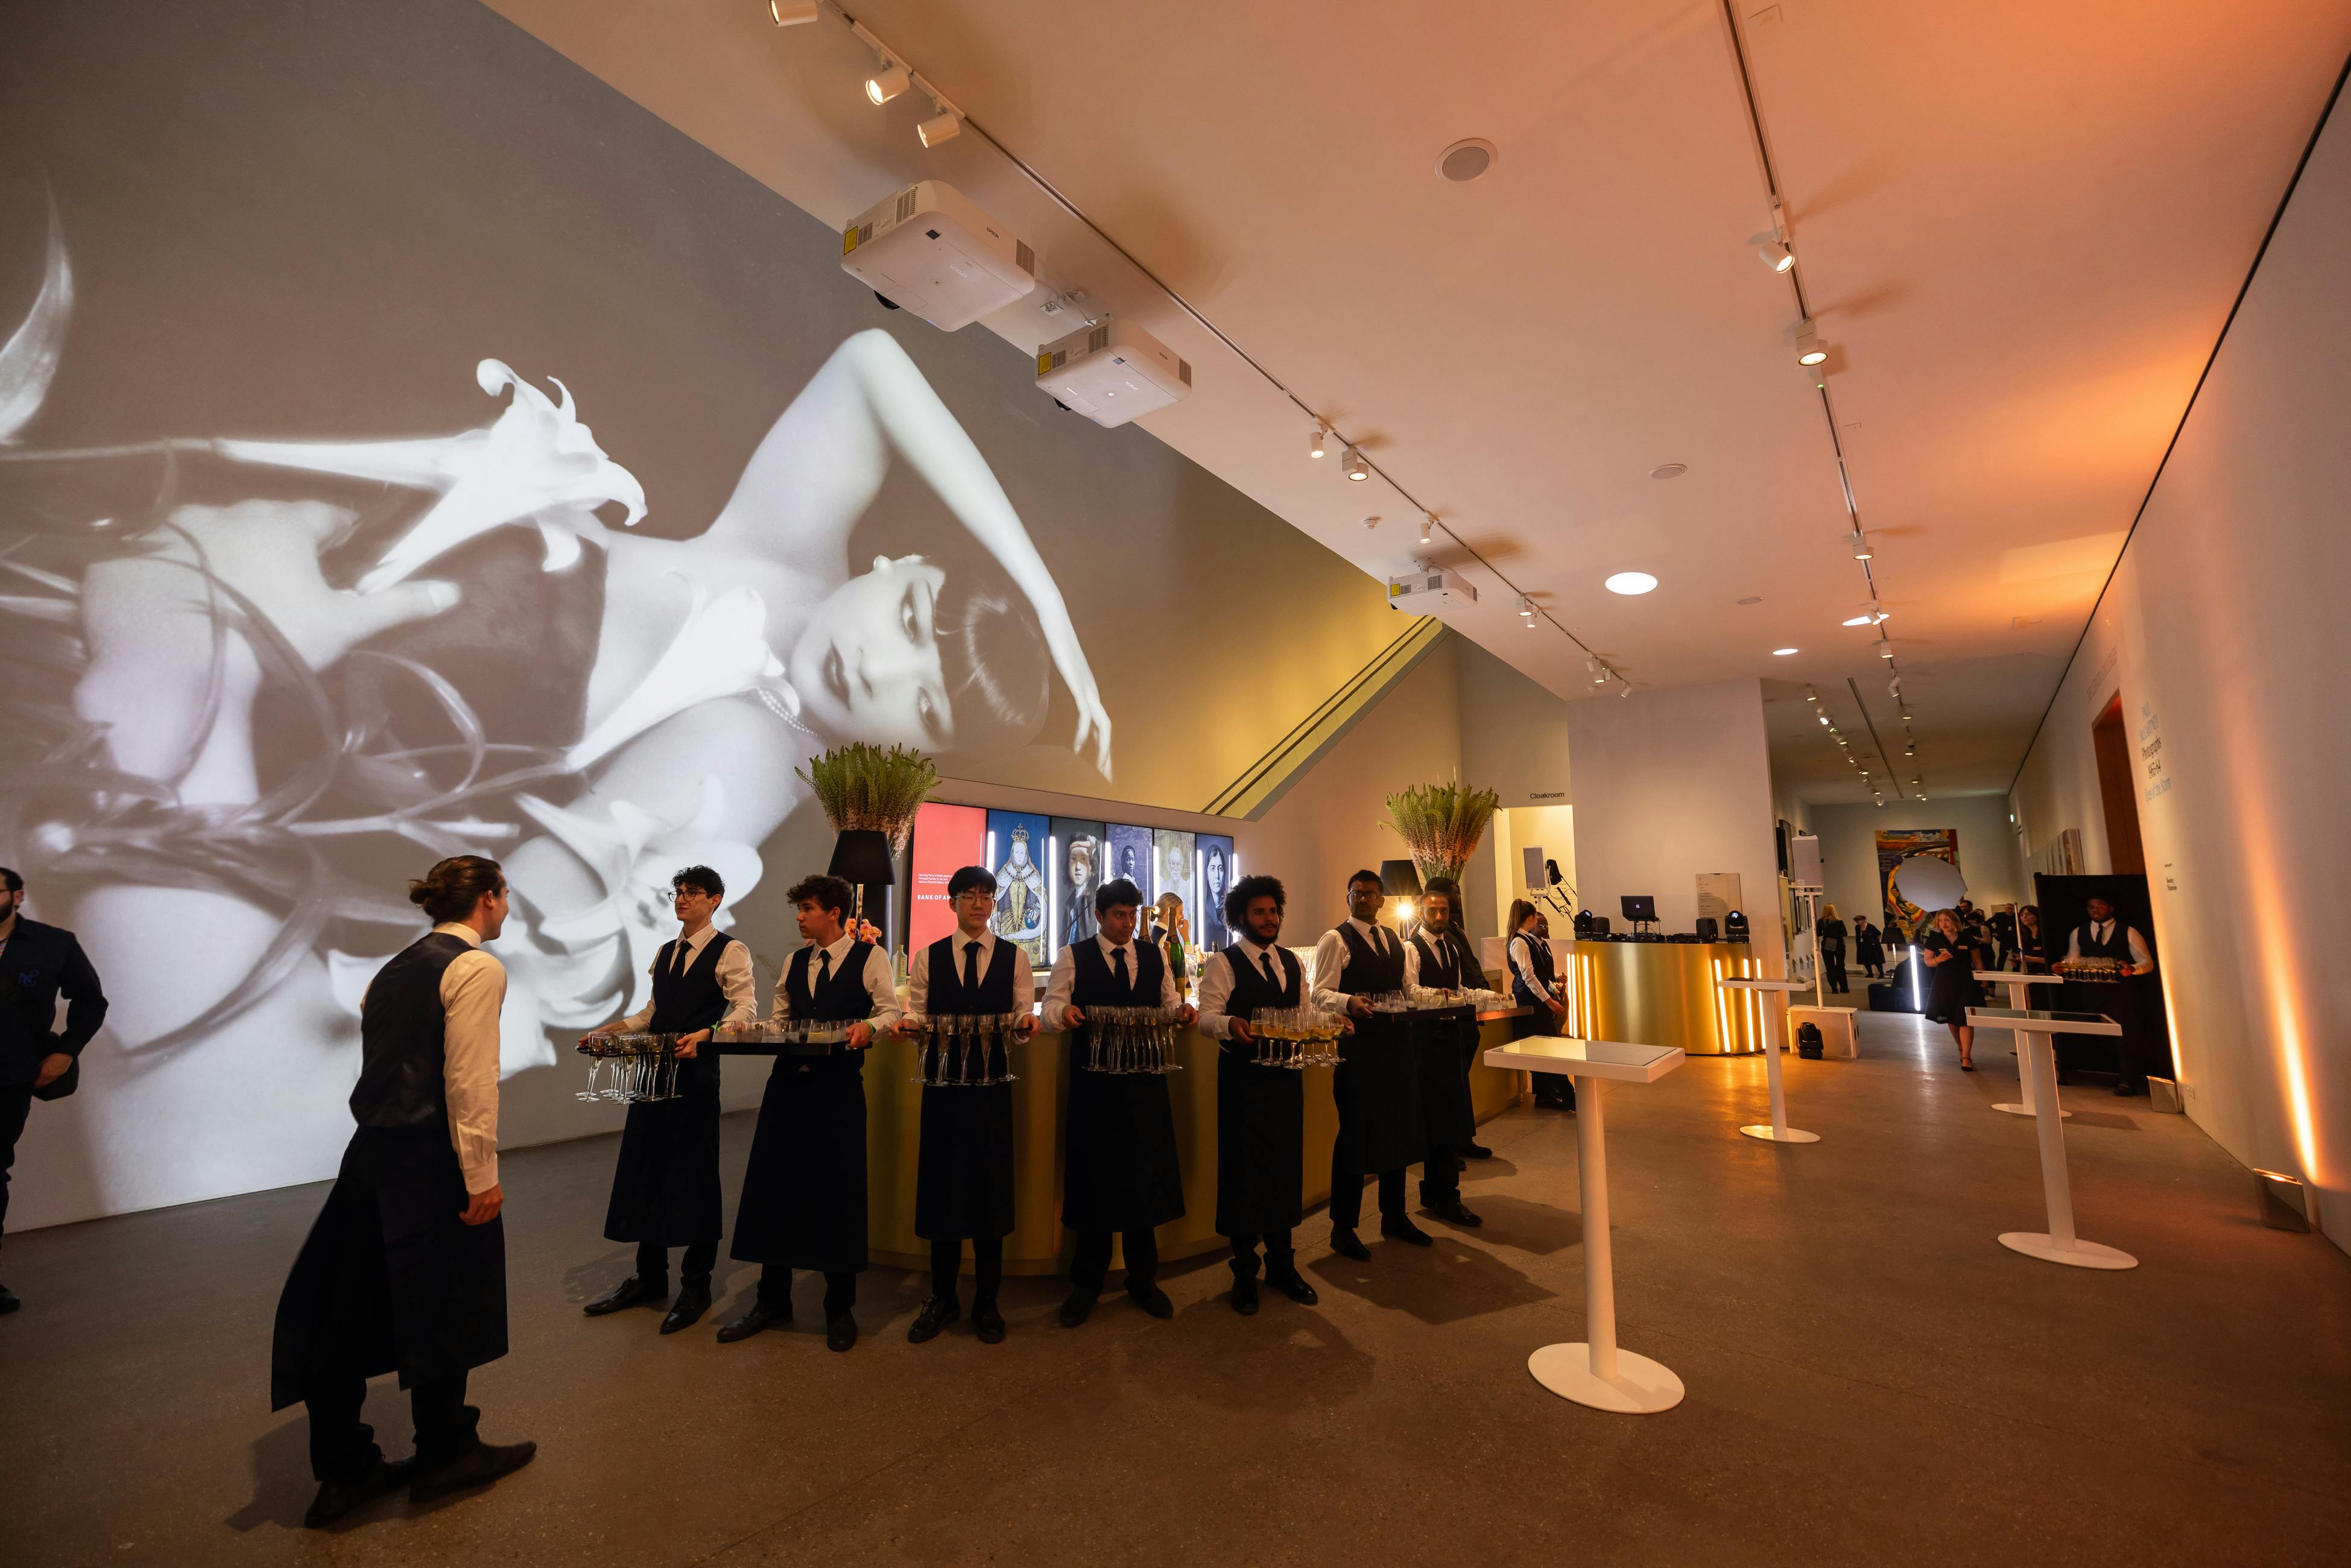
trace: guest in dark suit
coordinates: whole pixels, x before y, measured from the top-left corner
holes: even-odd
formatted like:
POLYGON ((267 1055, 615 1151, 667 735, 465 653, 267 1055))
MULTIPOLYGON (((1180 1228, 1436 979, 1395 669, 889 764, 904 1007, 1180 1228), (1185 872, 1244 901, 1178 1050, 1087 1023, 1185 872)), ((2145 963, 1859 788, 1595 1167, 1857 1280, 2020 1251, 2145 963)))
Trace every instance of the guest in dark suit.
MULTIPOLYGON (((24 917, 24 882, 15 871, 0 866, 0 1233, 5 1233, 10 1169, 33 1098, 54 1099, 72 1092, 78 1078, 78 1055, 106 1017, 107 1003, 97 974, 72 933, 24 917), (57 1003, 61 995, 68 1003, 66 1029, 56 1030, 57 1003)), ((0 1285, 0 1316, 17 1311, 20 1298, 0 1285)))
MULTIPOLYGON (((1422 1010, 1408 1015, 1417 1051, 1426 1149, 1420 1191, 1422 1207, 1438 1218, 1465 1228, 1481 1227, 1483 1219, 1461 1201, 1460 1172, 1466 1167, 1460 1151, 1473 1143, 1477 1125, 1468 1074, 1479 1040, 1475 1008, 1466 1004, 1457 1008, 1422 1010)), ((1457 925, 1459 894, 1450 878, 1432 878, 1423 894, 1421 925, 1411 937, 1418 985, 1458 991, 1478 986, 1483 979, 1474 954, 1457 925)))

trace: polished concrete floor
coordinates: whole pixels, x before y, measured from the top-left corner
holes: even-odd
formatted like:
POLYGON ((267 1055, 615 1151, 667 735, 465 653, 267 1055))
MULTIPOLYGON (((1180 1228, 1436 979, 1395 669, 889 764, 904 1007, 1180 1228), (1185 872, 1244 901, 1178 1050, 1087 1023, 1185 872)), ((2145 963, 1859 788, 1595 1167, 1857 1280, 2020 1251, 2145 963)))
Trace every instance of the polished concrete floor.
MULTIPOLYGON (((625 1271, 623 1249, 597 1239, 613 1144, 602 1138, 508 1156, 512 1354, 474 1378, 487 1438, 536 1437, 539 1461, 491 1490, 418 1511, 389 1499, 324 1534, 298 1527, 309 1494, 300 1413, 264 1409, 269 1323, 278 1284, 324 1189, 296 1189, 11 1237, 5 1277, 27 1304, 0 1324, 0 1561, 9 1564, 455 1562, 499 1564, 1186 1562, 1489 1563, 1519 1562, 2341 1563, 2351 1537, 2351 1260, 2322 1239, 2262 1228, 2248 1175, 2182 1118, 2085 1090, 2067 1134, 2082 1234, 2137 1255, 2134 1272, 2077 1272, 2009 1253, 1994 1235, 2043 1224, 2032 1128, 1989 1108, 2017 1087, 2005 1051, 1986 1047, 1978 1074, 1959 1075, 1945 1037, 1913 1018, 1865 1017, 1864 1061, 1787 1063, 1793 1123, 1823 1134, 1818 1145, 1771 1147, 1732 1130, 1763 1114, 1761 1061, 1695 1060, 1655 1086, 1617 1090, 1607 1108, 1621 1340, 1681 1375, 1687 1400, 1659 1416, 1609 1416, 1556 1399, 1529 1378, 1530 1350, 1584 1334, 1574 1120, 1520 1109, 1490 1124, 1469 1197, 1489 1224, 1422 1251, 1380 1243, 1364 1267, 1331 1256, 1319 1218, 1301 1232, 1319 1310, 1270 1297, 1254 1320, 1228 1311, 1222 1264, 1202 1259, 1170 1271, 1176 1318, 1156 1322, 1114 1294, 1081 1330, 1058 1328, 1052 1281, 1008 1282, 1008 1341, 983 1347, 963 1324, 925 1347, 904 1340, 925 1282, 888 1269, 865 1275, 859 1348, 829 1354, 807 1281, 799 1330, 722 1347, 706 1327, 663 1340, 650 1311, 589 1322, 577 1305, 625 1271)), ((404 1405, 384 1382, 369 1417, 404 1451, 404 1405)), ((752 1271, 723 1263, 721 1314, 746 1297, 752 1271)), ((730 1191, 750 1128, 729 1120, 730 1191)))

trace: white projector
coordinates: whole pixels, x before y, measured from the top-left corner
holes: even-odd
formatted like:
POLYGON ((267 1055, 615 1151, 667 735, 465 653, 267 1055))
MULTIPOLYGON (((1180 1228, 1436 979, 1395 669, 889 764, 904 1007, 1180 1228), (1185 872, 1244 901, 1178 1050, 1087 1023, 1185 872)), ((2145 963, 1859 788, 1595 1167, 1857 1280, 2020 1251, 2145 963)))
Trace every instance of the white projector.
POLYGON ((1192 372, 1190 365, 1140 327, 1118 319, 1079 329, 1039 348, 1037 384, 1063 405, 1108 428, 1178 402, 1191 391, 1192 372))
POLYGON ((913 312, 943 330, 954 330, 1028 295, 1035 287, 1033 249, 953 188, 939 181, 923 181, 874 205, 845 226, 841 266, 887 301, 913 312))
POLYGON ((1442 570, 1428 570, 1386 580, 1391 608, 1420 613, 1432 613, 1447 602, 1473 602, 1479 598, 1475 587, 1453 572, 1442 570))

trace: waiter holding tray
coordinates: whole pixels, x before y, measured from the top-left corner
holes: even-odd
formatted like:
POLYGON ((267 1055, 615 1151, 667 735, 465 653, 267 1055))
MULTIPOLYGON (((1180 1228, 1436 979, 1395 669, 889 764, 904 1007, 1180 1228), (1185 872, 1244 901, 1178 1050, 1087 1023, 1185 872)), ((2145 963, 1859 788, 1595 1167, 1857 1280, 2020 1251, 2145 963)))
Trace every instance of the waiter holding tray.
MULTIPOLYGON (((997 1303, 1003 1269, 1003 1240, 1015 1228, 1012 1087, 994 1060, 1009 1040, 982 1037, 981 1050, 987 1057, 971 1073, 992 1082, 926 1083, 922 1088, 915 1205, 915 1232, 931 1243, 932 1292, 907 1333, 910 1343, 926 1343, 959 1316, 958 1282, 964 1239, 970 1238, 976 1272, 972 1326, 983 1343, 1001 1343, 1007 1328, 997 1303)), ((998 883, 986 867, 969 864, 951 875, 947 893, 957 919, 957 931, 915 952, 910 965, 910 1012, 900 1031, 917 1036, 916 1018, 1016 1015, 1014 1032, 1023 1040, 1036 1030, 1034 972, 1025 949, 997 938, 991 929, 998 883)))
POLYGON ((777 987, 776 1019, 847 1025, 845 1041, 799 1048, 782 1043, 764 1092, 745 1176, 730 1256, 764 1265, 754 1305, 717 1333, 720 1343, 735 1343, 791 1320, 790 1279, 794 1268, 823 1272, 828 1346, 843 1353, 856 1343, 856 1276, 867 1267, 866 1107, 861 1068, 876 1030, 894 1024, 897 1009, 890 963, 879 947, 852 937, 843 928, 853 897, 850 884, 838 877, 807 876, 789 891, 805 945, 793 953, 777 987))
MULTIPOLYGON (((1475 1145, 1476 1123, 1468 1071, 1479 1041, 1474 1007, 1463 1006, 1407 1014, 1417 1036, 1417 1070, 1426 1148, 1419 1193, 1424 1209, 1465 1228, 1482 1226, 1482 1218, 1461 1202, 1460 1173, 1465 1164, 1457 1152, 1475 1145)), ((1464 990, 1482 982, 1482 973, 1454 920, 1459 894, 1450 879, 1432 878, 1424 894, 1421 927, 1408 942, 1418 984, 1447 990, 1464 990)))
POLYGON ((1374 1013, 1365 997, 1406 990, 1416 980, 1414 947, 1375 921, 1384 897, 1383 882, 1374 871, 1362 870, 1351 876, 1346 893, 1352 917, 1322 938, 1315 956, 1314 993, 1317 1005, 1345 1013, 1354 1021, 1353 1034, 1343 1042, 1332 1082, 1340 1124, 1332 1153, 1332 1250, 1360 1262, 1371 1255, 1357 1235, 1364 1176, 1377 1173, 1382 1236, 1426 1248, 1434 1239, 1412 1222, 1405 1211, 1405 1169, 1426 1154, 1417 1063, 1408 1022, 1402 1015, 1374 1013))

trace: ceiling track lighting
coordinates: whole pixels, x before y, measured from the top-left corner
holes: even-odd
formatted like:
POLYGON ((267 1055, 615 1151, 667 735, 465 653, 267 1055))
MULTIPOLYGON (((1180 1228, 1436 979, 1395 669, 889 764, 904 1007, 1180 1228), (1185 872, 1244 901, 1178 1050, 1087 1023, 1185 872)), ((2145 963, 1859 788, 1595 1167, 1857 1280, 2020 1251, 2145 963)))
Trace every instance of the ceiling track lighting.
POLYGON ((769 9, 773 24, 779 27, 805 25, 817 21, 822 6, 814 0, 806 0, 802 3, 795 4, 783 0, 770 0, 769 9))
POLYGON ((911 73, 905 66, 883 57, 864 82, 864 90, 869 101, 876 106, 885 105, 906 91, 911 85, 911 73))
POLYGON ((1823 364, 1828 357, 1828 348, 1820 341, 1815 325, 1810 318, 1799 319, 1792 332, 1799 366, 1809 368, 1823 364))
POLYGON ((1874 558, 1874 550, 1864 530, 1856 527, 1847 537, 1847 543, 1855 559, 1866 562, 1874 558))
POLYGON ((1350 481, 1362 482, 1368 479, 1370 473, 1369 467, 1357 448, 1351 444, 1345 449, 1342 471, 1350 481))
POLYGON ((1784 274, 1793 267, 1795 259, 1792 249, 1774 234, 1768 231, 1750 236, 1749 243, 1756 247, 1756 254, 1774 273, 1784 274))
POLYGON ((1895 656, 1894 647, 1890 641, 1881 635, 1876 644, 1876 650, 1882 660, 1892 662, 1895 656))
POLYGON ((1436 524, 1433 515, 1424 514, 1420 524, 1419 541, 1425 547, 1432 542, 1433 533, 1436 524))
POLYGON ((1309 457, 1319 460, 1325 455, 1325 439, 1326 432, 1323 427, 1318 426, 1311 439, 1309 451, 1309 457))
POLYGON ((960 134, 962 120, 958 112, 941 104, 937 114, 920 122, 917 127, 918 139, 925 149, 934 148, 960 134))

